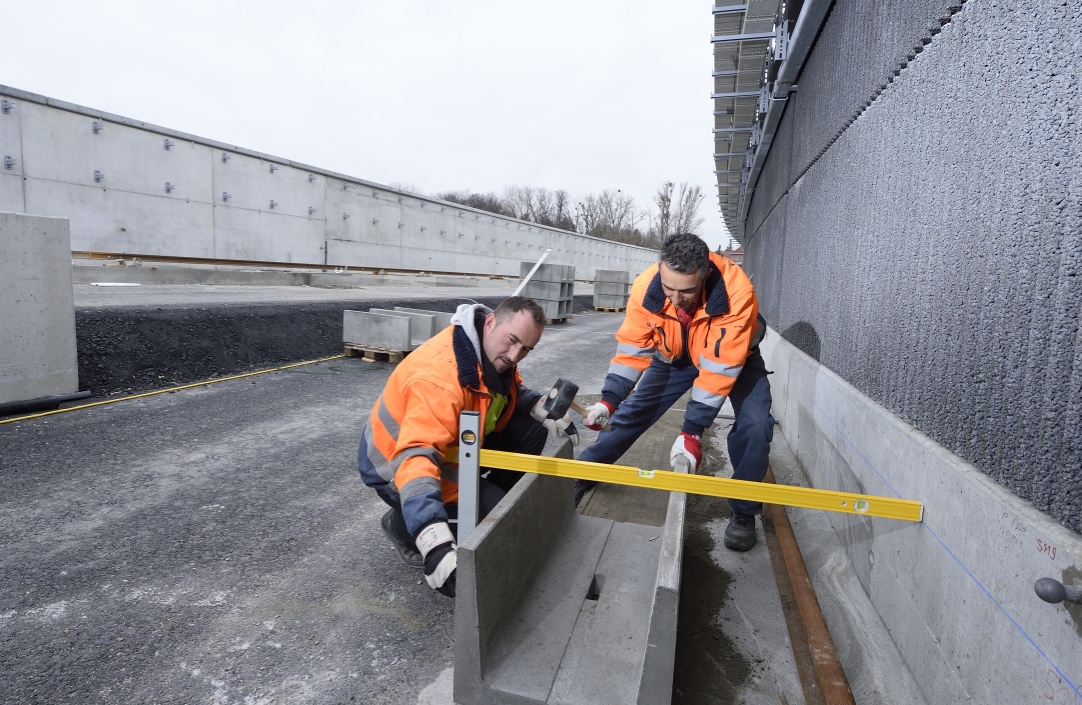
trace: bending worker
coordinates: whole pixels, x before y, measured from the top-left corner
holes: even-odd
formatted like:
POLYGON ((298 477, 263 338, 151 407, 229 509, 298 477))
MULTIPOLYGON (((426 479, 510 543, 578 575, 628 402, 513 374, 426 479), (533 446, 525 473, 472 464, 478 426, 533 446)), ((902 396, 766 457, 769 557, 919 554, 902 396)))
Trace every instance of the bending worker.
MULTIPOLYGON (((515 296, 506 299, 493 311, 482 305, 461 305, 453 316, 452 325, 416 349, 396 367, 371 412, 359 449, 359 471, 364 481, 391 507, 380 523, 405 563, 423 569, 429 586, 454 598, 457 566, 455 535, 451 525, 457 518, 457 467, 443 461, 449 446, 456 445, 461 411, 478 411, 483 420, 482 448, 538 455, 543 450, 547 433, 562 430, 578 442, 568 417, 548 420, 541 393, 524 388, 516 365, 539 343, 546 320, 542 308, 531 299, 515 296)), ((515 483, 522 473, 493 469, 480 482, 480 516, 486 515, 515 483)))
MULTIPOLYGON (((728 396, 737 417, 727 439, 734 480, 761 481, 765 475, 774 421, 770 414, 771 398, 767 372, 757 346, 766 332, 752 284, 741 268, 720 255, 711 254, 706 243, 692 233, 672 235, 661 245, 658 262, 639 275, 632 286, 624 321, 616 334, 617 352, 610 365, 599 402, 589 407, 585 425, 597 431, 609 421, 611 430, 601 432, 596 443, 581 453, 578 459, 613 464, 645 430, 654 424, 690 387, 691 393, 680 434, 671 448, 670 461, 682 456, 688 459, 693 473, 701 463, 701 436, 710 427, 728 396)), ((747 551, 756 543, 755 516, 761 512, 761 503, 729 499, 732 515, 723 540, 728 549, 747 551)), ((576 504, 596 482, 576 480, 576 504)))

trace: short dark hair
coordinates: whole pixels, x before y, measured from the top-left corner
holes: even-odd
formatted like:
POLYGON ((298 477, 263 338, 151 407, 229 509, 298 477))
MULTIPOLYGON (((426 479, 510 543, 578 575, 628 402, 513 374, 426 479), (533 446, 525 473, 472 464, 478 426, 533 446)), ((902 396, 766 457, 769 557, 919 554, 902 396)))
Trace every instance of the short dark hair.
POLYGON ((524 296, 512 296, 505 299, 495 308, 494 313, 498 324, 505 322, 521 311, 527 311, 535 323, 542 327, 546 325, 546 316, 542 307, 532 299, 524 296))
POLYGON ((709 257, 710 251, 706 243, 696 235, 689 233, 678 233, 668 237, 662 244, 659 251, 659 263, 664 263, 672 270, 678 273, 687 274, 705 272, 709 269, 710 261, 709 257))

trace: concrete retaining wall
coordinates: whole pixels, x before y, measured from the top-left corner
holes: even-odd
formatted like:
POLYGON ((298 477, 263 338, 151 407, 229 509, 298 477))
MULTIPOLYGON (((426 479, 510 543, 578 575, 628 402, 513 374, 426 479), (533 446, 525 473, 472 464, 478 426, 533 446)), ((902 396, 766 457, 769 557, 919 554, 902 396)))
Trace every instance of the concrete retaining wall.
POLYGON ((781 333, 860 390, 1070 528, 1082 529, 1082 348, 1078 314, 1082 301, 1082 94, 1077 43, 1049 41, 1050 36, 1082 37, 1082 6, 1076 3, 1026 5, 992 0, 969 0, 954 14, 957 3, 873 3, 839 0, 829 17, 783 122, 755 194, 748 224, 747 263, 766 319, 781 333), (880 26, 884 5, 892 5, 897 29, 868 38, 866 26, 880 26), (932 37, 925 33, 942 18, 951 19, 932 37), (923 7, 922 20, 906 14, 923 7))
POLYGON ((1082 605, 1049 605, 1037 599, 1032 587, 1037 578, 1049 576, 1069 584, 1082 585, 1082 540, 887 410, 772 331, 761 346, 771 375, 773 413, 811 483, 818 488, 914 499, 925 503, 923 524, 827 513, 861 583, 885 623, 929 703, 1075 703, 1082 672, 1082 605))
POLYGON ((0 404, 76 392, 79 384, 76 350, 76 337, 68 224, 67 220, 0 212, 0 404))
POLYGON ((657 258, 653 251, 557 230, 403 192, 363 180, 6 87, 0 89, 8 108, 0 114, 0 158, 9 157, 10 168, 0 167, 0 210, 69 217, 73 250, 167 256, 505 275, 517 277, 520 259, 537 259, 545 248, 554 249, 547 262, 576 265, 580 277, 589 278, 594 269, 624 269, 637 275, 657 258))

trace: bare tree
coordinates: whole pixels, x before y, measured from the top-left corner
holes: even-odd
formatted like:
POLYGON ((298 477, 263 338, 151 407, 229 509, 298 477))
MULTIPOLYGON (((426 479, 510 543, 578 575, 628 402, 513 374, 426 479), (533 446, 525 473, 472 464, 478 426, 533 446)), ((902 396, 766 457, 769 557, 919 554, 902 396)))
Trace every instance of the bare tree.
POLYGON ((407 182, 392 182, 387 185, 393 189, 404 192, 420 195, 424 195, 424 192, 415 184, 407 182))
POLYGON ((683 181, 680 185, 675 207, 672 213, 671 221, 674 233, 695 233, 703 224, 705 220, 698 212, 704 196, 701 192, 701 187, 697 185, 691 186, 683 181))
MULTIPOLYGON (((685 182, 678 186, 668 181, 660 186, 653 199, 656 212, 640 209, 632 197, 619 190, 605 190, 598 194, 588 194, 573 201, 567 191, 525 186, 508 186, 501 195, 473 193, 467 190, 443 192, 435 196, 441 199, 550 227, 575 231, 595 237, 650 248, 657 248, 666 237, 677 232, 694 232, 705 222, 698 212, 703 197, 700 186, 690 186, 685 182), (649 224, 645 232, 639 227, 645 219, 649 224)), ((405 191, 409 184, 398 184, 405 191)))
POLYGON ((579 199, 575 207, 576 230, 595 237, 646 247, 656 246, 653 239, 638 228, 639 223, 643 220, 646 214, 636 206, 634 199, 618 190, 606 190, 599 195, 589 194, 579 199))
POLYGON ((472 193, 466 190, 442 192, 434 196, 439 199, 490 212, 500 215, 515 217, 513 213, 508 210, 504 202, 494 193, 484 194, 472 193))
POLYGON ((654 197, 654 204, 657 208, 657 213, 651 215, 650 234, 660 242, 673 233, 672 226, 672 197, 674 186, 673 182, 665 181, 658 189, 654 197))
POLYGON ((534 187, 511 186, 504 190, 503 201, 508 210, 517 218, 552 227, 569 230, 574 229, 574 222, 567 191, 561 190, 550 191, 549 189, 534 187))
POLYGON ((667 181, 660 186, 654 197, 654 204, 657 208, 657 212, 651 216, 650 234, 662 241, 670 235, 678 233, 694 233, 705 222, 698 212, 704 196, 699 185, 689 186, 687 182, 681 182, 678 192, 674 183, 667 181))

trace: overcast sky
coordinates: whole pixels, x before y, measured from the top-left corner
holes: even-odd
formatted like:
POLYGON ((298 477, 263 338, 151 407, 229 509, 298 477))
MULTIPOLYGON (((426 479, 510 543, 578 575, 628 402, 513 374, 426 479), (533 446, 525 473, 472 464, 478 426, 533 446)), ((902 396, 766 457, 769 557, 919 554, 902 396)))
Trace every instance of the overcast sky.
POLYGON ((0 45, 0 83, 382 183, 406 182, 427 193, 456 189, 497 192, 513 184, 566 189, 575 195, 619 188, 645 208, 664 180, 700 184, 704 193, 702 234, 712 247, 729 241, 717 209, 712 157, 711 5, 707 0, 550 2, 203 2, 65 2, 0 0, 5 27, 0 45))

